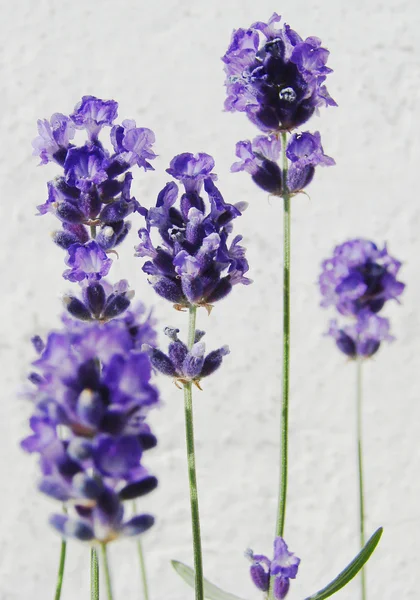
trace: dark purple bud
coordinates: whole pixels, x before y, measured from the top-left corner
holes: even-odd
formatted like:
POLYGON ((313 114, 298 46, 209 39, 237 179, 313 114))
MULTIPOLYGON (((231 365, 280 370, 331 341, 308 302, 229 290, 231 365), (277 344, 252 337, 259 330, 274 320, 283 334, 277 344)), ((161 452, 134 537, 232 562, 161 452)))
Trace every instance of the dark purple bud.
POLYGON ((182 365, 182 373, 188 378, 194 379, 199 377, 204 361, 204 357, 205 347, 204 343, 195 343, 191 350, 187 355, 182 365))
POLYGON ((90 499, 96 500, 102 493, 104 489, 103 483, 92 477, 87 476, 85 473, 80 473, 75 476, 72 481, 72 485, 76 492, 77 492, 85 498, 90 499))
POLYGON ((164 334, 168 336, 171 340, 175 342, 178 341, 178 334, 180 330, 178 328, 166 327, 164 329, 164 334))
POLYGON ((63 302, 67 311, 74 317, 83 321, 89 321, 93 319, 89 311, 86 307, 78 298, 70 296, 66 296, 63 298, 63 302))
POLYGON ((101 227, 96 237, 96 241, 101 248, 106 251, 111 249, 115 246, 117 237, 112 227, 107 225, 101 227))
POLYGON ((357 345, 357 353, 364 357, 370 357, 376 353, 379 349, 380 345, 380 341, 373 339, 368 339, 361 342, 357 345))
POLYGON ((65 515, 54 514, 50 516, 49 521, 52 526, 60 533, 64 536, 74 537, 82 541, 90 541, 95 537, 92 528, 88 524, 81 521, 71 519, 65 515))
POLYGON ((302 167, 298 165, 292 165, 288 172, 287 179, 287 183, 289 191, 294 192, 301 190, 307 186, 312 180, 315 172, 315 168, 313 166, 309 165, 302 167))
POLYGON ((39 335, 38 335, 31 337, 31 341, 33 345, 35 350, 38 354, 42 353, 45 347, 45 344, 39 335))
POLYGON ((84 389, 78 397, 76 411, 78 416, 83 423, 92 427, 97 427, 101 421, 105 410, 103 400, 100 394, 89 389, 84 389))
MULTIPOLYGON (((123 182, 116 179, 107 179, 102 183, 98 186, 100 191, 100 195, 104 202, 105 201, 111 199, 118 195, 122 191, 123 182)), ((109 169, 106 169, 108 176, 110 176, 109 169)), ((119 172, 115 174, 120 174, 119 172)))
POLYGON ((201 371, 201 377, 205 377, 210 375, 220 367, 223 361, 223 357, 230 353, 229 346, 225 346, 209 353, 205 358, 201 371))
POLYGON ((120 500, 131 500, 147 494, 154 490, 158 484, 157 478, 153 476, 147 476, 141 480, 130 483, 120 490, 119 495, 120 500))
POLYGON ((105 305, 106 295, 103 286, 99 283, 91 283, 84 289, 84 294, 85 300, 89 309, 93 315, 97 318, 100 316, 105 305))
POLYGON ((180 303, 186 300, 185 298, 178 280, 173 280, 167 277, 152 276, 148 279, 157 294, 171 302, 176 303, 180 303))
POLYGON ((111 224, 123 220, 126 216, 132 212, 132 204, 124 200, 119 200, 105 206, 102 210, 98 217, 102 223, 111 224))
POLYGON ((143 433, 138 436, 138 438, 140 443, 142 447, 143 451, 145 451, 155 447, 157 444, 157 438, 151 433, 143 433))
POLYGON ((131 228, 131 223, 127 222, 127 223, 124 222, 120 232, 116 233, 115 247, 122 243, 128 234, 131 228))
POLYGON ((69 231, 62 230, 53 233, 53 241, 60 247, 66 250, 74 243, 79 243, 80 241, 77 235, 69 231))
POLYGON ((143 533, 153 526, 154 522, 154 516, 145 514, 134 517, 124 524, 122 531, 123 535, 128 536, 134 536, 139 535, 143 533))
POLYGON ((183 277, 181 281, 182 283, 182 289, 186 297, 190 303, 194 303, 199 301, 202 299, 203 291, 203 283, 200 277, 183 277))
POLYGON ((125 294, 111 294, 108 299, 105 306, 103 313, 103 318, 108 320, 113 318, 121 314, 128 308, 130 304, 130 300, 128 296, 124 293, 125 294))
POLYGON ((256 172, 252 176, 253 181, 262 189, 274 195, 282 195, 282 173, 280 167, 275 163, 269 160, 265 159, 261 163, 256 172))
POLYGON ((260 590, 264 592, 268 591, 269 587, 270 577, 268 572, 264 568, 261 564, 257 563, 250 566, 250 574, 253 582, 256 587, 260 590))
POLYGON ((353 339, 349 336, 343 331, 341 331, 339 336, 336 340, 337 347, 345 354, 353 359, 357 354, 356 345, 353 339))
POLYGON ((202 330, 198 330, 198 328, 195 332, 194 341, 194 343, 196 343, 200 341, 204 336, 206 332, 202 330))
POLYGON ((56 214, 58 218, 64 222, 73 223, 82 223, 85 219, 85 215, 77 208, 73 204, 64 201, 57 204, 56 209, 56 214))
POLYGON ((35 385, 38 385, 44 381, 42 377, 38 374, 34 372, 33 372, 28 375, 28 380, 35 385))
POLYGON ((165 375, 173 377, 177 376, 176 370, 172 362, 169 357, 164 354, 163 352, 156 348, 149 348, 148 350, 152 366, 158 371, 165 375))
POLYGON ((168 349, 168 354, 170 359, 178 374, 182 374, 182 366, 185 359, 188 353, 188 348, 182 341, 178 340, 175 342, 170 342, 168 349))
POLYGON ((286 596, 289 590, 290 584, 289 578, 279 576, 274 579, 274 588, 273 586, 274 596, 275 600, 283 600, 286 596))
POLYGON ((211 303, 219 300, 223 298, 228 295, 232 288, 229 278, 229 274, 228 276, 222 278, 212 291, 206 296, 206 302, 211 303))

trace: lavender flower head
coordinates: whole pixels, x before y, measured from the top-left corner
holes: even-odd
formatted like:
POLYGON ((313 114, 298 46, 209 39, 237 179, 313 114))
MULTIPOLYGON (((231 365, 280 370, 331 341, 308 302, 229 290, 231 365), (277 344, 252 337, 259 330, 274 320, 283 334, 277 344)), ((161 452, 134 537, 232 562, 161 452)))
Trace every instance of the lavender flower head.
POLYGON ((149 275, 149 281, 159 295, 172 302, 179 308, 195 305, 210 308, 212 304, 226 296, 237 283, 249 284, 250 280, 244 275, 248 270, 245 250, 240 244, 242 236, 235 236, 229 245, 228 239, 232 231, 232 220, 241 215, 242 205, 231 205, 226 203, 214 183, 215 174, 211 173, 214 163, 212 157, 203 153, 196 155, 185 153, 175 157, 167 171, 183 184, 185 191, 180 197, 178 206, 174 206, 178 198, 178 186, 173 182, 168 183, 159 194, 155 207, 149 209, 141 208, 146 221, 146 227, 139 230, 140 243, 136 248, 137 256, 151 258, 143 265, 143 271, 149 275), (152 240, 153 229, 157 230, 161 244, 155 246, 152 240), (208 205, 201 194, 203 186, 208 198, 208 205))
POLYGON ((304 40, 286 24, 279 28, 275 26, 282 19, 275 12, 267 23, 256 22, 248 29, 238 29, 233 32, 230 45, 222 60, 225 65, 227 96, 225 103, 225 110, 245 112, 250 120, 264 132, 269 132, 290 130, 305 123, 320 106, 336 106, 335 102, 330 96, 324 83, 328 74, 332 72, 326 65, 330 51, 321 46, 321 40, 313 36, 304 40))
MULTIPOLYGON (((109 252, 124 240, 130 228, 127 217, 139 209, 138 203, 130 194, 132 175, 129 169, 136 164, 147 170, 153 169, 149 161, 156 157, 151 148, 156 138, 150 129, 137 127, 134 120, 124 120, 121 125, 116 123, 118 104, 114 100, 105 101, 92 96, 84 96, 70 116, 55 113, 49 120, 38 120, 39 135, 33 142, 34 154, 40 156, 42 164, 53 161, 62 169, 62 174, 48 183, 48 197, 45 203, 38 206, 39 214, 53 213, 62 224, 62 229, 54 234, 54 241, 70 253, 69 261, 79 262, 82 254, 92 254, 90 246, 86 247, 93 237, 103 252, 109 252), (72 143, 77 130, 83 130, 88 137, 80 147, 72 143), (107 127, 109 131, 109 144, 103 144, 98 138, 107 127), (77 249, 69 249, 77 243, 77 249)), ((83 276, 83 270, 76 267, 64 277, 79 281, 83 276)), ((97 269, 95 273, 101 277, 106 274, 106 269, 97 269)))
POLYGON ((277 135, 257 136, 252 142, 248 140, 237 142, 236 147, 236 154, 240 161, 234 163, 231 168, 231 172, 245 171, 251 174, 253 180, 259 187, 273 195, 282 196, 286 191, 292 195, 300 192, 312 181, 316 166, 331 166, 335 164, 335 160, 324 154, 319 132, 312 134, 307 132, 292 135, 287 145, 286 154, 288 161, 286 187, 283 180, 283 172, 278 163, 281 151, 281 141, 277 135))
POLYGON ((41 479, 38 488, 44 493, 61 502, 67 502, 75 509, 67 515, 52 515, 50 522, 61 534, 87 541, 106 543, 122 535, 137 535, 147 530, 153 523, 153 516, 145 514, 136 516, 129 520, 125 520, 123 502, 143 495, 153 490, 157 484, 156 478, 150 475, 141 462, 143 453, 157 443, 146 421, 149 410, 158 404, 158 392, 150 382, 151 366, 149 358, 139 347, 145 343, 155 343, 155 334, 148 324, 136 323, 134 315, 128 313, 125 317, 102 324, 84 323, 66 318, 64 330, 50 333, 45 344, 37 337, 33 342, 40 357, 32 364, 35 368, 29 378, 33 386, 27 395, 35 407, 30 422, 32 434, 22 441, 23 450, 40 456, 41 479))
POLYGON ((371 241, 363 239, 352 239, 334 248, 333 256, 322 263, 322 272, 319 279, 320 290, 322 297, 322 306, 335 306, 340 314, 353 316, 366 309, 374 313, 379 312, 387 300, 398 299, 404 289, 405 285, 396 279, 402 263, 390 256, 385 245, 383 249, 379 249, 376 244, 371 241))
POLYGON ((196 330, 195 335, 195 343, 189 351, 187 345, 178 338, 179 330, 171 327, 165 327, 165 333, 171 340, 167 355, 157 348, 146 345, 143 347, 149 354, 152 366, 159 372, 165 375, 172 377, 177 387, 186 383, 191 382, 201 389, 200 383, 201 379, 212 374, 221 366, 223 359, 229 352, 228 346, 224 346, 205 355, 205 345, 201 340, 205 334, 205 331, 196 330))
POLYGON ((289 552, 288 547, 282 537, 276 537, 274 544, 274 556, 272 562, 266 555, 257 555, 253 554, 252 550, 248 550, 246 554, 252 563, 250 570, 251 577, 256 587, 263 592, 268 592, 270 584, 270 578, 275 577, 273 591, 275 600, 283 600, 286 596, 289 590, 290 584, 290 579, 295 579, 297 574, 300 561, 293 553, 289 552))

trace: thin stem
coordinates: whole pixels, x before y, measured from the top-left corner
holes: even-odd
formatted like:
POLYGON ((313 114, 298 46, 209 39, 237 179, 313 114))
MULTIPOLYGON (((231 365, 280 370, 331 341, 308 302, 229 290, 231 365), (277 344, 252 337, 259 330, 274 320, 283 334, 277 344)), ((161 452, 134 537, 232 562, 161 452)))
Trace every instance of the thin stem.
MULTIPOLYGON (((358 463, 359 497, 360 538, 360 543, 361 549, 365 544, 365 517, 364 494, 363 458, 362 433, 362 359, 356 359, 356 395, 357 429, 358 463)), ((366 600, 366 585, 365 570, 364 567, 361 571, 361 580, 362 600, 366 600)))
POLYGON ((99 600, 99 569, 98 558, 96 549, 92 547, 91 550, 91 600, 99 600))
POLYGON ((91 225, 90 227, 91 237, 93 239, 97 238, 96 237, 96 227, 95 225, 91 225))
MULTIPOLYGON (((149 600, 148 586, 146 568, 141 539, 139 538, 137 542, 137 546, 139 561, 141 577, 143 589, 143 594, 144 600, 149 600)), ((135 515, 137 511, 136 508, 136 503, 137 502, 133 501, 133 512, 135 515)))
POLYGON ((67 544, 64 538, 61 543, 61 547, 60 556, 59 566, 57 580, 55 596, 55 600, 60 600, 63 580, 66 556, 66 550, 67 544))
POLYGON ((289 399, 290 339, 290 252, 291 242, 290 195, 287 185, 288 164, 286 154, 287 136, 287 132, 282 132, 282 155, 283 165, 282 169, 284 210, 283 251, 283 258, 284 262, 283 273, 283 367, 282 390, 281 429, 280 458, 280 480, 276 530, 276 536, 283 537, 285 521, 287 488, 288 464, 288 421, 289 399))
MULTIPOLYGON (((192 383, 188 382, 184 384, 184 400, 187 454, 191 512, 195 579, 195 596, 196 600, 204 600, 203 583, 203 571, 201 541, 198 498, 195 458, 193 415, 192 392, 192 383)), ((188 348, 190 350, 194 344, 196 321, 196 306, 190 306, 189 313, 188 348)))
POLYGON ((103 564, 105 579, 107 595, 108 600, 113 600, 113 596, 112 589, 110 572, 107 553, 107 547, 105 543, 101 544, 103 564))

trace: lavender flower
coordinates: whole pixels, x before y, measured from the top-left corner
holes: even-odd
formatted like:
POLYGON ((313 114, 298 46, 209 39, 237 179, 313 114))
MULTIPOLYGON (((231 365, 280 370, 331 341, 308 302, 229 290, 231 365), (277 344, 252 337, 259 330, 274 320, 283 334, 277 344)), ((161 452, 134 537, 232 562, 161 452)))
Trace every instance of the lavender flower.
POLYGON ((195 342, 191 350, 188 350, 187 345, 178 338, 179 329, 167 327, 164 332, 171 340, 167 354, 156 348, 147 345, 144 348, 149 354, 152 366, 158 371, 173 378, 176 385, 192 382, 201 390, 200 380, 212 374, 221 366, 223 359, 229 352, 229 348, 224 346, 205 355, 205 344, 200 341, 205 334, 203 331, 197 330, 195 334, 195 342))
POLYGON ((290 130, 305 123, 320 106, 336 106, 335 102, 330 96, 324 84, 326 76, 333 71, 326 66, 329 54, 328 50, 321 46, 321 40, 315 37, 310 37, 304 40, 286 24, 278 29, 274 26, 282 19, 275 12, 267 23, 256 22, 248 29, 238 29, 233 32, 229 48, 222 59, 225 65, 227 96, 225 103, 225 110, 245 112, 251 121, 264 132, 268 132, 290 130))
POLYGON ((107 275, 111 266, 112 262, 96 241, 93 240, 84 245, 76 243, 72 245, 68 248, 68 256, 65 263, 71 268, 65 271, 63 275, 65 279, 72 281, 81 281, 85 279, 90 280, 98 280, 107 275))
POLYGON ((102 249, 107 252, 122 242, 131 227, 125 220, 132 213, 138 211, 139 205, 130 194, 132 176, 128 169, 136 164, 147 170, 152 168, 149 162, 155 155, 152 150, 154 135, 150 129, 137 127, 133 120, 125 120, 122 125, 114 124, 117 114, 118 105, 114 100, 104 101, 92 96, 84 96, 70 117, 59 114, 52 115, 51 121, 38 121, 39 135, 34 142, 35 153, 41 157, 42 164, 54 160, 63 170, 62 174, 48 183, 48 198, 38 209, 40 214, 53 213, 62 223, 62 230, 54 234, 54 241, 66 251, 73 244, 85 244, 91 239, 90 232, 102 249), (115 153, 110 153, 98 138, 103 127, 111 127, 110 137, 115 153), (74 138, 75 128, 85 130, 89 139, 82 145, 77 147, 69 142, 74 138))
POLYGON ((288 547, 282 537, 276 537, 274 544, 274 557, 272 561, 264 555, 254 555, 252 550, 248 550, 246 554, 252 563, 250 570, 251 577, 256 587, 263 592, 268 592, 270 584, 270 578, 275 577, 273 591, 275 600, 283 600, 287 595, 290 585, 290 579, 295 579, 297 574, 298 568, 301 560, 292 553, 288 551, 288 547))
POLYGON ((195 156, 185 153, 174 158, 168 171, 182 181, 186 192, 180 197, 179 208, 174 206, 178 196, 178 186, 172 182, 168 183, 158 195, 156 207, 140 210, 146 220, 146 227, 139 230, 140 243, 136 248, 137 256, 151 258, 143 265, 143 271, 149 275, 149 281, 157 293, 175 304, 177 308, 187 307, 193 305, 210 307, 212 303, 224 298, 236 283, 249 284, 250 280, 244 275, 248 270, 248 264, 245 257, 245 249, 239 245, 242 237, 237 235, 228 246, 228 238, 232 230, 232 220, 241 215, 240 209, 243 205, 235 206, 226 203, 214 183, 215 175, 210 172, 214 163, 209 155, 202 153, 195 156), (153 227, 158 230, 162 245, 154 246, 151 236, 153 227), (209 209, 200 193, 203 184, 209 200, 209 209))
MULTIPOLYGON (((261 188, 273 195, 282 196, 285 190, 283 183, 283 172, 278 164, 281 150, 281 140, 275 135, 269 136, 257 136, 251 143, 249 140, 241 141, 236 144, 236 154, 240 160, 231 166, 231 172, 245 171, 251 174, 253 180, 261 188)), ((336 164, 333 158, 324 155, 319 132, 312 134, 308 132, 298 134, 294 134, 289 141, 286 150, 286 155, 289 160, 287 175, 287 191, 292 194, 296 194, 304 188, 312 181, 316 166, 330 166, 336 164)))
POLYGON ((322 272, 319 279, 321 293, 323 297, 321 305, 325 307, 332 305, 343 315, 356 315, 361 311, 366 309, 374 313, 379 312, 387 300, 396 299, 402 294, 405 285, 396 279, 402 263, 388 254, 386 246, 381 250, 371 241, 363 239, 352 239, 336 247, 332 257, 322 262, 322 272))
POLYGON ((156 487, 158 481, 146 471, 141 462, 143 453, 156 444, 156 440, 145 420, 149 410, 158 404, 157 390, 150 384, 151 366, 148 355, 140 351, 139 346, 145 343, 154 343, 155 335, 149 323, 136 322, 134 313, 126 313, 126 317, 101 324, 75 322, 65 318, 66 327, 63 331, 50 333, 45 345, 39 338, 35 338, 34 344, 40 356, 33 364, 36 370, 29 377, 34 387, 27 393, 34 405, 34 412, 30 422, 32 433, 21 444, 27 452, 39 454, 42 478, 38 487, 42 492, 62 502, 70 502, 75 509, 75 516, 54 515, 50 523, 63 534, 88 541, 95 540, 106 543, 121 535, 138 535, 154 524, 151 515, 140 515, 124 522, 122 501, 142 496, 156 487), (66 434, 62 440, 57 430, 64 426, 66 434))
POLYGON ((353 359, 359 357, 368 358, 374 355, 378 351, 382 341, 391 341, 395 338, 389 334, 390 325, 388 319, 380 317, 367 310, 359 313, 355 322, 340 327, 336 319, 330 321, 330 327, 328 332, 334 339, 338 348, 349 357, 353 359))

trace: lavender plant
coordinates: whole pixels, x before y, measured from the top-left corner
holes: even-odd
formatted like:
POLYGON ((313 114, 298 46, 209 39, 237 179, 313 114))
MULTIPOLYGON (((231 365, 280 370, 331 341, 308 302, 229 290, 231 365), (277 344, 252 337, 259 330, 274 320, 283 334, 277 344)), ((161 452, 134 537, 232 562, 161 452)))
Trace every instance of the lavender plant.
MULTIPOLYGON (((358 454, 357 458, 358 468, 360 540, 361 548, 365 543, 365 513, 362 422, 362 366, 364 361, 377 353, 383 341, 392 341, 389 320, 378 315, 390 300, 398 300, 404 289, 405 285, 397 279, 401 263, 389 254, 386 245, 381 251, 373 241, 362 239, 352 239, 336 247, 331 258, 326 259, 323 263, 319 283, 323 307, 332 306, 346 320, 341 324, 335 319, 331 320, 328 333, 334 339, 339 350, 356 363, 356 430, 358 454)), ((361 577, 361 594, 363 600, 367 597, 365 572, 362 568, 361 577)))
POLYGON ((34 142, 35 153, 39 155, 43 164, 54 161, 63 169, 63 174, 48 183, 48 199, 39 209, 40 214, 52 213, 61 221, 62 227, 54 236, 54 241, 66 251, 64 278, 78 284, 80 292, 64 297, 68 313, 64 316, 62 329, 49 334, 45 343, 37 336, 33 341, 39 356, 29 377, 33 387, 27 394, 34 406, 30 424, 33 433, 22 441, 23 450, 39 454, 41 475, 39 490, 63 504, 64 512, 51 515, 50 523, 63 536, 56 599, 60 598, 65 563, 66 537, 73 537, 92 545, 92 596, 99 596, 96 547, 102 548, 108 598, 112 598, 111 581, 106 552, 107 544, 121 536, 138 536, 153 526, 154 518, 151 514, 135 514, 127 519, 126 503, 153 491, 158 481, 143 465, 143 453, 156 445, 157 441, 146 421, 147 413, 159 403, 158 391, 151 383, 151 362, 141 346, 155 343, 154 322, 141 303, 133 310, 128 310, 133 294, 124 280, 113 285, 104 279, 112 264, 110 253, 126 236, 130 228, 127 216, 139 209, 139 204, 130 195, 131 174, 129 170, 135 163, 147 170, 152 168, 148 160, 155 156, 150 148, 155 136, 149 129, 136 128, 134 121, 123 121, 122 125, 115 124, 118 103, 85 95, 70 117, 59 114, 38 122, 39 135, 34 142), (104 127, 111 127, 112 154, 100 141, 99 135, 104 127), (77 129, 84 130, 88 138, 81 147, 72 143, 77 129))

